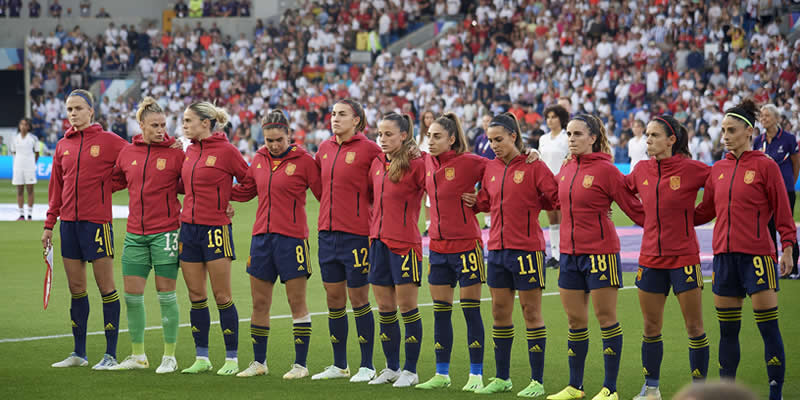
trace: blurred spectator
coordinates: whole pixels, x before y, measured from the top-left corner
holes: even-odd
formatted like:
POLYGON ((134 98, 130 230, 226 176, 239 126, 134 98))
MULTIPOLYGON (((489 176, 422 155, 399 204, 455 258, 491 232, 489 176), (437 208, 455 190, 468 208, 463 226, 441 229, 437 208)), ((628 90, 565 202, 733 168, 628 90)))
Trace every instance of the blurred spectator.
POLYGON ((188 16, 189 14, 189 9, 184 0, 178 0, 174 7, 175 14, 177 18, 184 18, 188 16))
POLYGON ((80 16, 83 17, 91 17, 91 1, 89 0, 81 0, 79 7, 80 9, 80 16))
POLYGON ((111 18, 111 16, 102 6, 95 17, 98 18, 111 18))
POLYGON ((53 0, 53 3, 50 5, 49 10, 49 15, 54 18, 60 18, 62 13, 62 6, 60 5, 58 0, 53 0))
POLYGON ((8 3, 9 16, 13 18, 18 18, 20 17, 23 6, 22 4, 22 0, 9 0, 8 3))
POLYGON ((34 18, 38 18, 40 15, 41 11, 41 7, 40 3, 36 0, 31 0, 28 4, 29 13, 29 17, 34 18))

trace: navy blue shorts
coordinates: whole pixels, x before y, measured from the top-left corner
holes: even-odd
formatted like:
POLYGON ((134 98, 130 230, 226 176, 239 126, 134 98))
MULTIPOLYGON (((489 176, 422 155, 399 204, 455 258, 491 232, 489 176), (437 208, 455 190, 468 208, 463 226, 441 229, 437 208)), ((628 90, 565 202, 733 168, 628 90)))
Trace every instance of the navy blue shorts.
POLYGON ((368 274, 370 269, 369 252, 369 237, 337 231, 320 231, 318 238, 319 247, 318 256, 322 281, 328 283, 338 283, 346 280, 348 287, 353 288, 362 287, 369 283, 368 274))
POLYGON ((623 287, 621 276, 620 257, 619 253, 613 254, 606 254, 592 255, 582 254, 576 255, 561 253, 558 283, 560 288, 572 290, 583 290, 589 293, 591 290, 609 287, 615 287, 619 288, 623 287))
POLYGON ((713 259, 712 288, 714 294, 721 296, 742 298, 764 290, 779 290, 778 279, 778 268, 771 256, 752 255, 740 253, 724 253, 715 255, 713 259))
POLYGON ((689 265, 682 268, 666 269, 651 268, 640 265, 638 270, 635 284, 640 290, 650 293, 661 293, 667 296, 671 287, 675 295, 683 292, 697 288, 703 289, 703 279, 701 267, 698 263, 697 265, 689 265))
POLYGON ((486 282, 486 273, 484 261, 482 244, 478 241, 475 249, 465 252, 447 254, 430 251, 429 260, 430 265, 428 279, 430 285, 449 285, 454 288, 457 284, 462 287, 466 287, 486 282))
POLYGON ((487 283, 490 288, 508 288, 514 290, 528 290, 540 288, 545 289, 545 276, 544 263, 545 253, 541 251, 532 252, 520 250, 507 250, 490 250, 488 254, 487 283))
POLYGON ((179 257, 181 261, 190 262, 207 262, 226 257, 236 260, 232 238, 232 225, 220 226, 212 226, 186 223, 182 223, 179 236, 179 257))
POLYGON ((279 276, 282 283, 295 278, 304 276, 308 279, 311 275, 311 270, 308 258, 308 240, 295 238, 273 233, 261 234, 253 236, 251 241, 250 256, 247 263, 247 272, 252 276, 264 281, 275 282, 279 276))
POLYGON ((111 222, 102 224, 99 224, 87 221, 64 221, 62 220, 60 224, 61 248, 61 253, 64 258, 86 261, 91 261, 108 256, 113 258, 114 252, 113 228, 111 222))
POLYGON ((421 282, 420 277, 420 268, 417 256, 412 248, 406 255, 399 255, 392 252, 384 243, 379 240, 372 240, 369 252, 369 262, 371 267, 368 274, 369 282, 374 285, 387 286, 393 286, 411 283, 420 286, 421 282))

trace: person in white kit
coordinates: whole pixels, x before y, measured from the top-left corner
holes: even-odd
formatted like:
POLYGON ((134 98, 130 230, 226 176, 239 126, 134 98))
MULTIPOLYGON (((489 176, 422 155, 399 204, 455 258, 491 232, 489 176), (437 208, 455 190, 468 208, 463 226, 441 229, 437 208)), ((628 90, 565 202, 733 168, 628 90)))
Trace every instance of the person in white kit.
POLYGON ((12 184, 17 186, 17 199, 20 215, 18 220, 32 219, 32 210, 34 202, 34 186, 37 182, 36 173, 36 165, 39 155, 39 145, 38 140, 34 134, 30 133, 32 129, 32 124, 29 119, 23 118, 18 125, 19 132, 12 141, 10 148, 10 153, 14 156, 13 165, 13 173, 12 184), (28 204, 23 209, 24 199, 24 192, 27 188, 28 198, 28 204))
MULTIPOLYGON (((549 133, 542 135, 539 140, 539 151, 541 160, 544 162, 554 175, 558 174, 564 161, 569 154, 568 139, 565 129, 570 118, 569 112, 562 105, 551 105, 545 109, 544 113, 546 125, 549 129, 549 133)), ((559 268, 560 245, 559 247, 561 213, 558 209, 552 211, 547 211, 547 215, 549 220, 550 250, 551 257, 547 261, 546 266, 550 268, 559 268)))
POLYGON ((639 161, 643 161, 649 159, 647 152, 647 139, 644 137, 645 125, 643 121, 636 119, 632 125, 633 137, 628 142, 628 152, 630 159, 630 171, 632 171, 635 166, 639 161))

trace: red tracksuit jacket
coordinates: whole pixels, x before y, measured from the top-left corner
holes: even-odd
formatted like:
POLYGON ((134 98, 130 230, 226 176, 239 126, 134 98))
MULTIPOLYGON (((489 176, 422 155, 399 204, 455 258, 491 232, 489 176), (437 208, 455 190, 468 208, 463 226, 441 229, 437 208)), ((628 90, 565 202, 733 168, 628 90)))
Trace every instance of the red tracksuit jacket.
POLYGON ((96 123, 81 131, 70 128, 56 146, 48 192, 49 206, 44 228, 52 229, 59 217, 66 221, 88 221, 100 224, 110 222, 112 218, 111 194, 112 190, 112 173, 118 154, 128 142, 111 132, 103 131, 102 126, 96 123))
POLYGON ((385 154, 381 153, 373 161, 369 172, 374 190, 373 203, 370 219, 370 239, 382 239, 392 249, 391 241, 397 241, 412 244, 416 247, 421 247, 421 238, 418 226, 419 215, 422 197, 425 190, 425 156, 410 160, 410 166, 399 182, 394 183, 387 176, 387 164, 385 154))
POLYGON ((705 184, 711 168, 703 163, 689 159, 681 154, 662 160, 650 159, 637 164, 633 172, 625 178, 626 184, 631 191, 640 195, 644 210, 644 232, 641 246, 639 263, 650 268, 666 267, 658 264, 652 257, 693 256, 692 261, 669 266, 668 268, 675 268, 699 263, 699 246, 694 228, 694 213, 698 190, 705 184))
POLYGON ((311 155, 300 147, 292 146, 284 157, 278 158, 271 156, 266 146, 259 149, 248 170, 246 178, 232 189, 232 200, 246 202, 258 195, 258 207, 252 235, 276 233, 291 237, 303 239, 309 238, 305 206, 306 202, 306 190, 310 188, 315 197, 320 198, 321 186, 319 169, 311 155))
POLYGON ((462 251, 466 251, 475 247, 474 239, 481 239, 481 231, 472 208, 465 206, 461 198, 461 194, 474 192, 475 184, 480 181, 484 173, 488 159, 469 153, 457 154, 452 150, 436 156, 425 157, 426 176, 425 180, 426 190, 430 199, 430 219, 431 223, 430 236, 432 240, 454 240, 473 239, 471 246, 462 251))
POLYGON ((114 171, 115 179, 119 179, 121 184, 129 189, 129 213, 127 227, 127 232, 140 235, 146 235, 172 231, 180 227, 179 217, 181 205, 176 194, 184 192, 181 180, 181 171, 185 156, 181 148, 170 148, 175 142, 174 138, 167 136, 163 142, 148 144, 143 141, 143 136, 139 134, 133 138, 133 142, 124 147, 117 159, 114 171))
POLYGON ((480 211, 490 211, 492 220, 488 245, 489 250, 498 250, 509 249, 529 251, 529 252, 545 250, 545 240, 538 221, 539 214, 542 209, 551 210, 558 208, 558 188, 552 173, 542 161, 526 163, 527 155, 522 154, 511 160, 507 165, 501 159, 497 158, 488 162, 482 181, 482 188, 478 194, 477 207, 480 211))
POLYGON ((640 226, 644 226, 644 214, 641 202, 627 189, 622 173, 612 164, 610 155, 598 152, 574 157, 562 167, 557 177, 559 188, 559 197, 563 218, 561 223, 560 240, 560 252, 568 254, 612 254, 620 251, 620 243, 614 224, 608 216, 611 204, 614 200, 632 220, 640 226))
POLYGON ((735 252, 754 255, 776 255, 773 239, 769 237, 767 226, 769 220, 774 216, 777 230, 780 235, 782 249, 792 246, 796 241, 796 228, 792 215, 783 179, 776 163, 760 151, 746 151, 737 159, 730 153, 723 159, 714 164, 705 184, 703 201, 696 210, 696 221, 700 224, 710 221, 716 214, 717 220, 714 227, 713 240, 714 254, 735 252))
POLYGON ((321 170, 322 186, 322 194, 320 198, 320 209, 318 223, 318 231, 340 231, 362 236, 369 236, 370 228, 369 214, 371 195, 371 182, 369 171, 373 161, 377 155, 382 153, 380 147, 362 134, 356 134, 349 140, 340 145, 334 136, 322 143, 314 159, 321 170))
POLYGON ((239 151, 234 146, 230 144, 224 132, 215 132, 209 137, 200 141, 193 140, 187 151, 181 174, 186 193, 181 216, 181 222, 187 223, 216 226, 227 225, 231 223, 225 212, 231 195, 233 176, 241 182, 245 178, 248 166, 239 151))

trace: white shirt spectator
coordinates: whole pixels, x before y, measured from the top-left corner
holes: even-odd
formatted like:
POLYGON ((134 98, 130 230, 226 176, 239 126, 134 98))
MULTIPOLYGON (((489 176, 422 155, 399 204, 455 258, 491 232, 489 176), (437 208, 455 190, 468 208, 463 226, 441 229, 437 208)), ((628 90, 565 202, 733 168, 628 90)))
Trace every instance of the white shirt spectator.
POLYGON ((389 33, 391 28, 391 19, 388 14, 389 13, 384 13, 379 19, 378 23, 379 25, 379 33, 380 35, 384 35, 389 33))
POLYGON ((558 174, 559 171, 564 160, 569 152, 568 143, 568 138, 565 130, 561 130, 554 138, 551 133, 546 133, 539 138, 539 152, 542 160, 554 175, 558 174))
POLYGON ((15 169, 28 169, 35 168, 36 153, 39 152, 38 140, 34 134, 28 133, 23 137, 21 133, 17 133, 12 140, 9 150, 14 157, 13 168, 15 169))
POLYGON ((447 10, 447 14, 451 16, 458 14, 461 5, 461 1, 459 0, 447 0, 446 8, 447 10))
POLYGON ((631 171, 638 162, 645 160, 649 158, 647 154, 647 145, 645 136, 641 134, 638 138, 634 136, 628 142, 628 153, 631 160, 630 165, 631 171))

